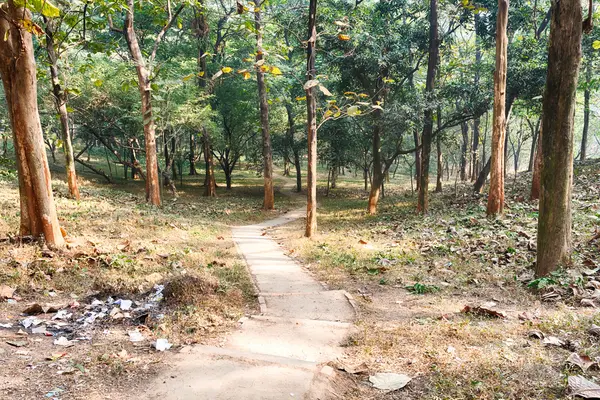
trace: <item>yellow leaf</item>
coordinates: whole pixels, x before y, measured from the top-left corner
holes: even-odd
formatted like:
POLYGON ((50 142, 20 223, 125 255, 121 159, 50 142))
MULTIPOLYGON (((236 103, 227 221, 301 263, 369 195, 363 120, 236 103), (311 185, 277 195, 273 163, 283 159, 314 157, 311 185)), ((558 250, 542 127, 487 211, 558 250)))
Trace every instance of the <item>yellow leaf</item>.
POLYGON ((360 93, 358 96, 362 98, 369 98, 369 95, 364 93, 360 93))
POLYGON ((278 67, 272 66, 270 69, 271 74, 276 75, 282 75, 282 72, 278 67))
POLYGON ((306 101, 307 97, 306 99, 306 96, 302 96, 302 97, 299 96, 295 98, 297 99, 295 100, 300 101, 306 101))
POLYGON ((189 80, 195 76, 195 74, 191 74, 184 76, 182 79, 184 82, 189 80))
POLYGON ((358 106, 352 106, 347 109, 347 115, 350 116, 356 116, 361 114, 361 111, 358 106))
POLYGON ((245 80, 246 80, 250 79, 251 75, 250 72, 247 71, 243 73, 243 76, 245 80))
POLYGON ((230 67, 224 67, 220 70, 225 74, 228 74, 232 72, 234 70, 230 67))
POLYGON ((269 70, 269 66, 263 65, 261 65, 260 68, 261 71, 264 72, 268 72, 269 70))
POLYGON ((252 58, 243 58, 243 61, 246 62, 251 62, 255 60, 252 58))
POLYGON ((595 40, 597 41, 594 41, 592 45, 593 49, 597 50, 600 49, 600 40, 595 40))
POLYGON ((325 118, 328 118, 333 115, 333 112, 330 110, 328 110, 324 113, 323 118, 327 119, 325 118))
POLYGON ((345 94, 343 95, 350 96, 354 96, 358 95, 354 92, 350 92, 348 91, 343 93, 345 94))
POLYGON ((198 71, 198 76, 201 77, 202 77, 206 74, 205 73, 204 71, 200 71, 199 73, 198 71))
POLYGON ((340 34, 342 33, 338 34, 338 39, 342 41, 348 41, 350 40, 350 36, 346 34, 340 34))

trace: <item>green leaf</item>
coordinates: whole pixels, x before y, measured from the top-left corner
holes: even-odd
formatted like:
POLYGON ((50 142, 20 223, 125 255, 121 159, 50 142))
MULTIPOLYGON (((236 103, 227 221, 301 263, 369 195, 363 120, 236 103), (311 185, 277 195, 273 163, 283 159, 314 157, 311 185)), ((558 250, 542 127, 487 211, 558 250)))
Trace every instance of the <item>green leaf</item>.
POLYGON ((356 116, 361 114, 361 111, 358 106, 352 106, 347 109, 347 115, 350 116, 356 116))
POLYGON ((40 13, 44 16, 49 18, 60 17, 60 9, 55 6, 47 0, 15 0, 14 3, 17 7, 26 7, 33 11, 40 13))

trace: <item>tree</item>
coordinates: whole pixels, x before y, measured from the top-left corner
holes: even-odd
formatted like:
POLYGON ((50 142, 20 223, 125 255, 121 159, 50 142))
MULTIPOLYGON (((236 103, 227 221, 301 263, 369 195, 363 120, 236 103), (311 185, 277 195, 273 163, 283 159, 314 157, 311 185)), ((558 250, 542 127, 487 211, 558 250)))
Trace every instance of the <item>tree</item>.
POLYGON ((127 6, 125 11, 124 26, 123 30, 117 30, 113 25, 112 29, 124 35, 127 43, 130 55, 134 63, 138 79, 138 86, 141 97, 141 109, 143 121, 146 157, 146 200, 157 207, 161 204, 156 147, 156 128, 152 105, 152 81, 155 71, 154 65, 159 45, 185 6, 183 3, 172 13, 170 0, 167 0, 167 21, 157 35, 148 59, 145 58, 139 43, 134 22, 136 1, 132 0, 127 0, 127 6))
MULTIPOLYGON (((0 70, 9 112, 18 170, 20 201, 20 234, 43 238, 50 246, 63 246, 64 240, 58 220, 51 185, 51 178, 45 150, 38 108, 36 66, 31 30, 34 25, 31 21, 32 15, 28 10, 18 7, 14 0, 10 0, 0 6, 0 12, 4 15, 0 20, 0 34, 4 38, 0 43, 0 70)), ((48 12, 48 16, 57 15, 48 12)))
POLYGON ((498 0, 498 9, 496 31, 496 68, 494 78, 494 100, 491 166, 490 167, 491 177, 487 208, 487 216, 503 214, 504 209, 504 166, 505 160, 504 151, 506 126, 505 111, 508 37, 507 39, 508 12, 509 4, 508 0, 498 0))
POLYGON ((267 98, 267 90, 265 82, 264 57, 262 25, 261 24, 261 13, 260 8, 261 4, 260 3, 254 13, 255 17, 256 41, 257 46, 256 59, 257 82, 259 97, 260 122, 263 142, 263 164, 264 194, 263 209, 268 210, 274 209, 273 165, 272 158, 272 151, 269 127, 269 108, 267 98))
POLYGON ((579 159, 582 161, 586 160, 587 154, 587 146, 588 136, 590 121, 590 108, 591 86, 592 75, 591 64, 591 60, 587 60, 585 67, 585 77, 584 100, 584 124, 582 132, 581 146, 580 155, 579 159))
POLYGON ((308 155, 307 180, 307 212, 305 236, 309 238, 313 237, 316 232, 317 226, 317 201, 316 197, 317 169, 317 118, 315 85, 308 83, 316 79, 316 70, 315 65, 317 32, 316 27, 317 0, 310 0, 309 8, 308 27, 307 54, 307 65, 306 70, 307 84, 305 84, 307 108, 308 155))
POLYGON ((52 84, 52 90, 55 106, 59 115, 62 144, 65 157, 65 166, 69 191, 70 196, 76 200, 80 199, 73 149, 69 124, 69 118, 67 106, 67 97, 65 88, 62 87, 59 75, 59 68, 58 64, 61 50, 55 41, 55 37, 58 26, 62 23, 62 20, 45 18, 46 51, 48 57, 50 73, 52 84))
MULTIPOLYGON (((433 129, 433 108, 427 107, 425 111, 424 120, 424 125, 422 139, 421 169, 420 174, 420 182, 417 211, 424 214, 428 212, 428 203, 429 175, 431 150, 433 129)), ((436 69, 438 64, 439 48, 437 6, 437 0, 430 0, 430 8, 429 19, 430 23, 429 36, 429 55, 426 82, 426 93, 431 96, 434 89, 436 73, 436 69)))
POLYGON ((573 145, 574 115, 576 103, 576 93, 581 56, 582 20, 582 8, 580 0, 553 0, 552 5, 552 12, 550 32, 550 43, 548 53, 548 71, 543 102, 541 188, 538 227, 536 277, 544 276, 555 270, 561 265, 569 261, 571 250, 571 204, 573 169, 573 145))

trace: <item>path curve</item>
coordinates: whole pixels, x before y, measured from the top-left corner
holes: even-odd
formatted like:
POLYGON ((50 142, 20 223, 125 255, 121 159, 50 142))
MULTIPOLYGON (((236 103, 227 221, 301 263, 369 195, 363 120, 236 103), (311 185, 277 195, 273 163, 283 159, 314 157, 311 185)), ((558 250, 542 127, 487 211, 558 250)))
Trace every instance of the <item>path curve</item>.
POLYGON ((296 210, 266 222, 232 229, 233 239, 239 252, 245 259, 256 286, 262 314, 242 318, 238 329, 226 338, 223 347, 197 346, 190 348, 186 354, 178 354, 172 368, 157 378, 151 390, 152 398, 174 400, 272 400, 295 399, 326 399, 328 394, 326 382, 333 370, 322 365, 339 357, 343 354, 340 344, 352 329, 355 315, 352 299, 345 291, 327 289, 310 275, 304 268, 285 254, 280 246, 266 234, 265 229, 284 224, 303 217, 305 210, 296 210))

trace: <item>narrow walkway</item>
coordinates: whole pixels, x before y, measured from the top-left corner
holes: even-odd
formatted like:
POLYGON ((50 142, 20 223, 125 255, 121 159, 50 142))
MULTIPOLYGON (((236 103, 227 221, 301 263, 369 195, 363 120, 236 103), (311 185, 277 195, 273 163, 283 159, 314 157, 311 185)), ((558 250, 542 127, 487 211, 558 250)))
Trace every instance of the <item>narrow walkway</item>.
POLYGON ((264 229, 284 224, 303 216, 303 209, 260 224, 233 228, 233 238, 241 255, 245 258, 258 290, 262 315, 246 317, 241 322, 240 329, 228 336, 223 347, 196 346, 187 354, 179 354, 174 367, 158 378, 152 389, 152 398, 175 400, 193 399, 202 400, 249 400, 328 399, 323 383, 322 364, 343 355, 340 344, 353 326, 354 310, 344 291, 328 291, 299 265, 283 253, 279 245, 264 233, 264 229))

